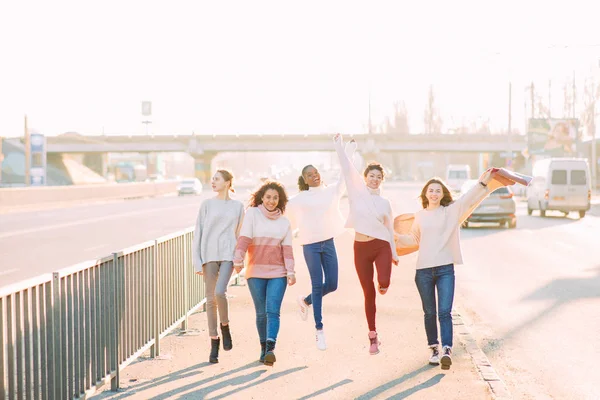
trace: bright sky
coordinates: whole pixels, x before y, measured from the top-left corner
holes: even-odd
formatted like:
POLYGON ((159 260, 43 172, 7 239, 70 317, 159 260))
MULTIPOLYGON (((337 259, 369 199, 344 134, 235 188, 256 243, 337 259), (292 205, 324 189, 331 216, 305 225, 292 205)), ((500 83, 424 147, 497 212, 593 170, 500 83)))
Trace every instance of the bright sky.
POLYGON ((498 130, 507 125, 508 81, 513 80, 513 127, 523 128, 526 85, 533 79, 546 97, 549 78, 553 80, 553 114, 562 114, 562 84, 576 72, 579 92, 584 78, 600 73, 600 25, 590 2, 577 0, 552 6, 546 1, 324 1, 151 1, 145 0, 63 1, 27 1, 1 2, 0 13, 0 137, 22 135, 24 113, 28 114, 31 127, 49 136, 72 131, 88 134, 144 133, 141 100, 153 101, 152 132, 157 134, 312 133, 332 132, 359 133, 366 130, 370 90, 374 125, 392 113, 394 101, 406 101, 412 132, 423 131, 423 116, 429 85, 433 83, 446 128, 454 121, 488 118, 498 130))

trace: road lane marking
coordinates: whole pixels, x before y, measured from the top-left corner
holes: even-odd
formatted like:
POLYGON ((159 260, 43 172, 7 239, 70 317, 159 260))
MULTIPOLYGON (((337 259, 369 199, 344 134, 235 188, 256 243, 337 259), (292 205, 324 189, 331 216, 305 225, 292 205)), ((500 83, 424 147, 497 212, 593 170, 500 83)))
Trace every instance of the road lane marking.
MULTIPOLYGON (((174 209, 180 209, 184 207, 191 207, 198 208, 199 204, 180 205, 182 204, 158 209, 143 210, 110 215, 75 221, 59 224, 26 229, 10 232, 0 233, 0 240, 9 237, 24 235, 31 233, 35 233, 57 229, 103 221, 113 219, 153 213, 166 211, 174 209)), ((189 224, 192 225, 193 221, 189 224)))
POLYGON ((18 269, 11 269, 4 271, 0 271, 0 276, 7 275, 18 271, 18 269))

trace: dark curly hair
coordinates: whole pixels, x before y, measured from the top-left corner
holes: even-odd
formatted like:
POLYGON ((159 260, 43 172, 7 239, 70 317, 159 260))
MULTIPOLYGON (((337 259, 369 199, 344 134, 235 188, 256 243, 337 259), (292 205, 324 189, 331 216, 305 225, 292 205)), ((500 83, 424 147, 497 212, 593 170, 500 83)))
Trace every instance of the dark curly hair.
POLYGON ((443 197, 440 201, 440 205, 445 207, 452 203, 453 201, 452 195, 450 191, 444 182, 439 178, 430 178, 427 182, 423 188, 419 197, 422 203, 423 208, 426 209, 428 206, 428 199, 426 198, 426 194, 428 189, 431 184, 440 184, 442 188, 443 197))
POLYGON ((262 199, 265 194, 267 190, 272 189, 277 191, 279 196, 279 201, 276 207, 283 213, 284 213, 288 201, 288 197, 285 189, 283 185, 276 181, 266 181, 260 188, 250 195, 249 207, 256 207, 263 203, 262 199))
POLYGON ((383 167, 380 163, 374 162, 372 162, 368 164, 363 173, 364 177, 367 177, 368 173, 372 170, 377 170, 381 172, 383 180, 384 178, 385 180, 385 172, 383 167))

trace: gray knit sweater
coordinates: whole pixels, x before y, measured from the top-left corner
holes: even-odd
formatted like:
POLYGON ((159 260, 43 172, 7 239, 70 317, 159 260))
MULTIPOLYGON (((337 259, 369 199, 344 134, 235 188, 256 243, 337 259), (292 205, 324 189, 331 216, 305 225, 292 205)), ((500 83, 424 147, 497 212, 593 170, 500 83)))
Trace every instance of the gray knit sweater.
POLYGON ((196 271, 201 272, 204 264, 213 261, 232 261, 233 259, 238 233, 242 223, 244 214, 244 208, 242 202, 233 199, 223 200, 215 198, 211 198, 202 202, 198 215, 194 233, 192 250, 193 264, 196 271))

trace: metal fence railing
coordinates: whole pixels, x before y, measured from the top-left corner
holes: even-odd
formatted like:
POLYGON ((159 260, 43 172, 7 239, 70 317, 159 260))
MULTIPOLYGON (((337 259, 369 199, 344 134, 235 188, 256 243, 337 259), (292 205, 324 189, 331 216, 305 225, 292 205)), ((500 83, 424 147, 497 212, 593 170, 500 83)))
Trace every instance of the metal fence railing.
POLYGON ((190 228, 155 240, 137 245, 100 259, 83 263, 0 289, 0 399, 77 399, 91 394, 99 387, 110 382, 112 390, 118 389, 120 371, 149 349, 152 357, 160 355, 160 339, 179 326, 187 330, 187 317, 205 303, 203 277, 194 273, 191 258, 193 229, 190 228))

